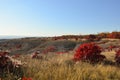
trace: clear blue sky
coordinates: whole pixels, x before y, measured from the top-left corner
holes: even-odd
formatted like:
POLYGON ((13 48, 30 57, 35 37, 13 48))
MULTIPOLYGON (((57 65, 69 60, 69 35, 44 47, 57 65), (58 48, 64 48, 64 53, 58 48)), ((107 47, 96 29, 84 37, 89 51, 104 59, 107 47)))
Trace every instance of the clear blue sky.
POLYGON ((0 35, 19 35, 28 36, 51 36, 71 34, 85 34, 103 32, 120 31, 120 0, 0 0, 0 35))

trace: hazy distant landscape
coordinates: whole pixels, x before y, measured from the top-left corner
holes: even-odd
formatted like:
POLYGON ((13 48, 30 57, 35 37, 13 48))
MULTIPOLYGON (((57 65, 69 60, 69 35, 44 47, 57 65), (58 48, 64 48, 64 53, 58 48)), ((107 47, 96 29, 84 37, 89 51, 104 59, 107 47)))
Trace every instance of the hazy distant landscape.
POLYGON ((24 38, 24 36, 0 36, 0 39, 9 39, 20 38, 24 38))

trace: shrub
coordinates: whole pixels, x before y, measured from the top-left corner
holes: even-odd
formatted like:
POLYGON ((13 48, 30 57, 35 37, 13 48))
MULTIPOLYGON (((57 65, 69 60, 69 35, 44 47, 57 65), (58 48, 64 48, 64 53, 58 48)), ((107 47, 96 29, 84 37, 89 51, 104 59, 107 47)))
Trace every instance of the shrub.
POLYGON ((97 37, 95 35, 89 34, 91 35, 87 35, 85 38, 89 41, 94 41, 97 37))
POLYGON ((44 51, 43 49, 43 53, 45 53, 45 54, 49 52, 55 52, 56 51, 56 47, 54 46, 47 46, 47 49, 46 47, 44 51))
POLYGON ((88 61, 93 63, 101 61, 106 58, 105 57, 105 56, 100 54, 102 50, 101 48, 94 43, 85 43, 81 45, 76 49, 76 53, 74 55, 74 60, 77 61, 81 60, 82 61, 88 61))
POLYGON ((22 80, 32 80, 32 78, 23 77, 22 80))
POLYGON ((14 59, 14 61, 11 59, 13 58, 8 55, 10 53, 6 52, 0 52, 0 77, 2 78, 6 78, 7 75, 12 74, 18 78, 22 77, 23 74, 21 64, 15 61, 14 59))
POLYGON ((120 39, 120 32, 115 31, 113 32, 108 34, 107 37, 109 38, 116 39, 120 39))
POLYGON ((117 52, 116 50, 115 60, 117 64, 120 64, 120 48, 117 52))

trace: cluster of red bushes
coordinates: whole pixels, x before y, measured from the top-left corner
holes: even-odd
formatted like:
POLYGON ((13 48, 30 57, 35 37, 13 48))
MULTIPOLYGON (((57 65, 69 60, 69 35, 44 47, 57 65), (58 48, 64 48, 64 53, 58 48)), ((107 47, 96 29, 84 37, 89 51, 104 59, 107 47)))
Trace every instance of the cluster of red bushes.
POLYGON ((55 40, 66 39, 64 40, 73 39, 78 40, 78 38, 82 38, 82 35, 62 35, 64 36, 59 36, 53 37, 53 40, 55 40))
POLYGON ((109 38, 116 39, 120 39, 120 32, 115 31, 110 33, 109 32, 105 32, 96 34, 84 35, 66 35, 53 37, 53 40, 66 39, 66 40, 71 39, 73 39, 78 40, 79 38, 82 39, 86 39, 91 41, 95 40, 99 40, 103 38, 109 38))
POLYGON ((94 43, 86 43, 81 45, 80 45, 76 51, 76 53, 74 55, 74 60, 76 61, 80 60, 83 61, 87 61, 92 62, 92 63, 101 61, 105 59, 105 56, 100 54, 102 50, 101 48, 94 43))
POLYGON ((119 39, 120 39, 120 32, 111 32, 113 33, 108 33, 107 36, 108 38, 119 39))
MULTIPOLYGON (((77 61, 89 61, 91 63, 100 62, 104 60, 105 59, 107 58, 105 56, 100 54, 102 52, 102 48, 97 45, 94 43, 85 43, 81 45, 76 49, 76 51, 74 55, 74 59, 72 60, 77 61)), ((117 64, 120 64, 120 49, 116 51, 115 60, 117 64)), ((110 49, 115 48, 115 46, 110 46, 110 49)))
POLYGON ((120 39, 120 32, 115 31, 110 33, 109 32, 107 33, 100 33, 96 35, 97 37, 104 38, 105 38, 118 39, 120 39))
POLYGON ((84 38, 90 41, 99 40, 103 38, 107 38, 116 39, 120 39, 120 32, 114 31, 115 32, 107 33, 100 33, 95 35, 93 34, 88 35, 84 36, 84 34, 82 38, 84 38))
POLYGON ((96 35, 91 34, 84 37, 84 38, 90 41, 98 41, 102 38, 96 35))

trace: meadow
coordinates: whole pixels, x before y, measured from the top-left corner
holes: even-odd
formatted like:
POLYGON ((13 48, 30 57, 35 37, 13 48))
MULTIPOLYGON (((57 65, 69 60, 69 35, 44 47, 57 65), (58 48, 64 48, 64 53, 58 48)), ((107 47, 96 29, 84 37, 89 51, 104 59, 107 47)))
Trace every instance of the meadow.
MULTIPOLYGON (((75 62, 72 60, 73 56, 73 52, 71 50, 71 52, 63 54, 49 53, 46 55, 41 55, 44 57, 41 59, 33 59, 29 56, 31 55, 24 55, 19 58, 21 61, 26 63, 22 69, 23 73, 23 77, 27 78, 22 80, 120 80, 120 67, 115 64, 114 65, 114 60, 115 52, 113 51, 109 52, 105 52, 101 53, 104 54, 107 58, 107 60, 101 63, 94 64, 86 63, 88 62, 84 62, 78 61, 80 62, 75 62)), ((5 79, 4 77, 4 80, 15 80, 15 76, 11 75, 10 75, 5 79)), ((17 79, 20 80, 22 79, 17 79)))
MULTIPOLYGON (((57 54, 57 55, 53 53, 50 53, 46 56, 43 57, 45 58, 41 60, 31 59, 26 61, 25 59, 24 61, 28 62, 27 63, 26 67, 24 74, 26 77, 30 77, 34 80, 120 80, 120 70, 119 70, 120 68, 114 64, 110 64, 112 63, 105 61, 107 62, 104 62, 96 64, 92 64, 84 62, 74 62, 71 60, 73 56, 73 52, 70 52, 66 54, 59 54, 61 55, 57 54)), ((106 55, 107 55, 107 59, 113 61, 114 63, 114 56, 115 54, 113 50, 112 52, 108 52, 102 53, 106 55)))

